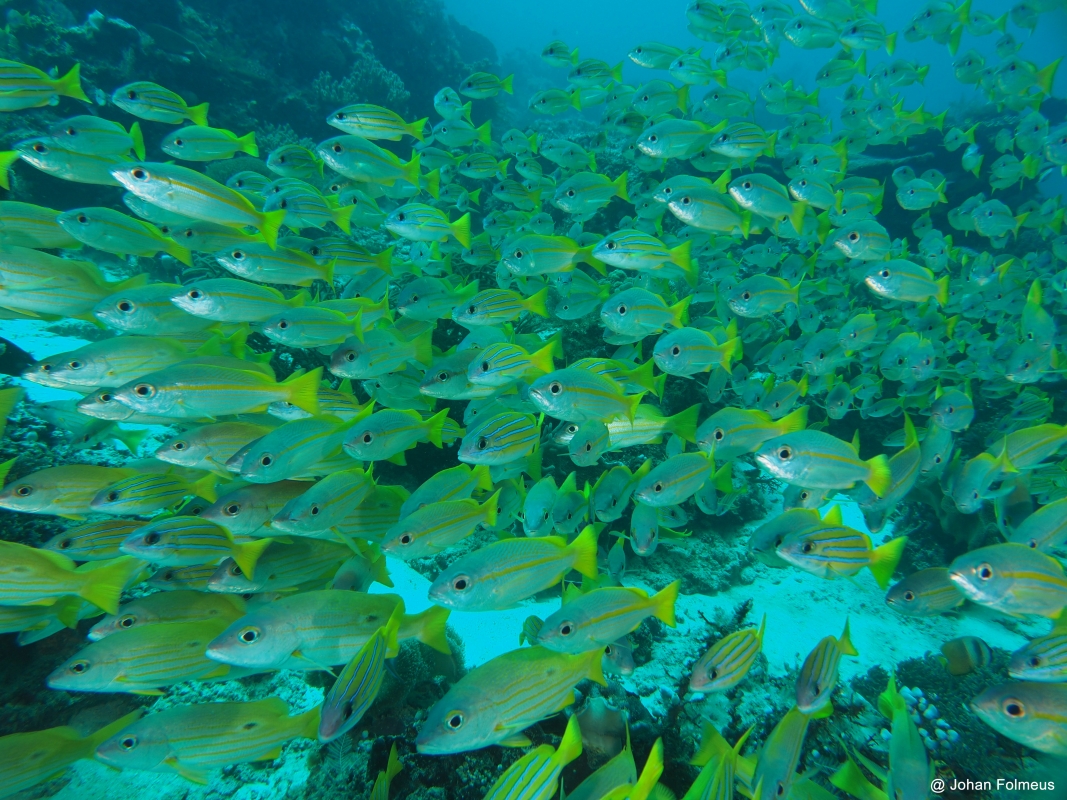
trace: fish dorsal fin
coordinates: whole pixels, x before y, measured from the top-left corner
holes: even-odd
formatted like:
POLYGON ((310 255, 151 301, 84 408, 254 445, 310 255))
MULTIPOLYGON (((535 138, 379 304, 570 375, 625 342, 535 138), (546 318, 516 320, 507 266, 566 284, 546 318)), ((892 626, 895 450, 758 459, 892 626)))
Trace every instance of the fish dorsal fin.
POLYGON ((837 526, 843 525, 843 517, 840 505, 835 504, 827 511, 823 517, 823 522, 828 525, 837 526))

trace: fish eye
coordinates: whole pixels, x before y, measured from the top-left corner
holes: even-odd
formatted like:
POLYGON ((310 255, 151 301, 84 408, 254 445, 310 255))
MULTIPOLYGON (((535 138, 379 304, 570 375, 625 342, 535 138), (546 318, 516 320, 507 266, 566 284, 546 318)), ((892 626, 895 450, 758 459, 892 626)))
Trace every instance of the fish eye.
POLYGON ((652 487, 654 492, 659 493, 663 492, 663 486, 662 482, 656 482, 652 487))
POLYGON ((744 291, 741 296, 743 300, 747 300, 746 301, 751 299, 751 293, 747 291, 744 291))
POLYGON ((1027 665, 1033 668, 1038 668, 1041 664, 1041 658, 1035 655, 1031 657, 1026 661, 1027 665))
POLYGON ((671 349, 671 355, 678 357, 681 353, 681 350, 680 346, 676 345, 671 349))
POLYGON ((457 591, 462 592, 467 590, 470 585, 470 580, 468 576, 464 575, 461 575, 454 578, 452 582, 452 588, 457 591))
POLYGON ((116 491, 112 491, 107 494, 105 498, 107 502, 114 502, 118 500, 120 496, 120 493, 116 491))
POLYGON ((183 146, 184 142, 182 138, 178 138, 174 140, 174 144, 179 147, 183 146))
POLYGON ((162 537, 160 533, 154 531, 149 533, 144 536, 144 543, 151 546, 157 544, 161 541, 162 537))
POLYGON ((1026 713, 1025 708, 1022 702, 1016 699, 1006 699, 1002 706, 1005 714, 1016 719, 1024 717, 1026 713))
POLYGON ((787 461, 792 457, 793 453, 790 447, 784 446, 778 449, 777 454, 780 460, 787 461))
MULTIPOLYGON (((335 119, 340 120, 345 120, 347 115, 343 112, 337 112, 335 115, 335 119)), ((280 157, 279 160, 281 160, 285 157, 280 157)))
POLYGON ((134 304, 127 300, 123 300, 118 302, 116 307, 122 312, 128 313, 134 309, 134 304))
POLYGON ((33 146, 33 150, 38 153, 44 153, 48 152, 48 148, 42 143, 37 142, 33 146))
POLYGON ((238 576, 242 575, 242 570, 236 563, 232 563, 229 569, 229 573, 234 576, 238 576))
POLYGON ((849 241, 854 242, 859 241, 860 237, 858 232, 852 231, 848 236, 849 241))
POLYGON ((26 485, 20 485, 15 491, 16 494, 21 497, 27 497, 33 494, 34 490, 32 486, 26 485))
POLYGON ((154 387, 148 384, 139 384, 134 387, 134 393, 141 397, 150 397, 154 395, 155 391, 154 387))
POLYGON ((191 299, 196 300, 200 299, 203 295, 201 291, 196 289, 188 291, 187 296, 191 299))
POLYGON ((125 629, 128 629, 134 626, 137 618, 131 615, 126 615, 121 618, 118 622, 118 626, 125 629))
POLYGON ((625 315, 627 312, 627 307, 624 305, 620 305, 617 310, 619 315, 625 315))
POLYGON ((238 638, 242 643, 249 644, 255 643, 260 637, 261 633, 259 629, 254 627, 250 627, 243 630, 239 633, 238 638))
POLYGON ((566 637, 571 635, 575 632, 575 627, 573 623, 568 621, 564 621, 566 622, 561 623, 558 629, 560 635, 566 637))
POLYGON ((477 308, 476 306, 472 304, 472 305, 468 306, 467 311, 468 314, 473 315, 477 312, 477 308))
POLYGON ((236 503, 231 503, 223 509, 224 513, 228 516, 235 516, 239 514, 241 509, 241 505, 236 503))
POLYGON ((742 183, 742 187, 747 190, 750 190, 752 187, 752 182, 750 181, 746 181, 742 183))
POLYGON ((73 540, 69 539, 65 539, 58 543, 59 549, 69 549, 73 544, 73 540))
POLYGON ((373 440, 373 434, 370 432, 365 432, 362 438, 363 444, 370 444, 373 440))
POLYGON ((516 250, 513 256, 517 259, 522 259, 524 256, 524 252, 521 250, 516 250))
POLYGON ((98 399, 100 403, 108 403, 112 401, 113 397, 112 393, 104 392, 99 395, 98 399))
POLYGON ((810 542, 806 542, 801 546, 801 551, 806 554, 810 554, 814 549, 814 544, 810 542))
POLYGON ((399 538, 399 542, 404 545, 412 544, 413 540, 413 536, 409 533, 405 533, 399 538))
POLYGON ((273 457, 269 454, 263 454, 260 459, 260 464, 263 466, 268 467, 272 465, 273 461, 273 457))
POLYGON ((288 321, 283 319, 279 321, 278 326, 279 329, 284 330, 288 329, 289 325, 288 321))
POLYGON ((405 221, 405 213, 401 212, 397 214, 397 222, 401 222, 405 221))
POLYGON ((356 353, 353 351, 347 351, 344 356, 344 359, 349 362, 354 362, 356 359, 356 353))
POLYGON ((343 152, 343 148, 341 144, 337 143, 335 143, 332 147, 333 152, 338 153, 339 153, 343 152))
POLYGON ((231 253, 233 259, 237 261, 244 260, 245 256, 244 252, 240 250, 236 250, 231 253))
POLYGON ((567 191, 567 196, 572 198, 575 196, 575 192, 572 188, 567 191))
POLYGON ((74 661, 70 666, 70 671, 76 674, 81 674, 87 671, 89 667, 89 662, 85 660, 74 661))
POLYGON ((903 600, 910 602, 915 599, 915 592, 908 590, 903 595, 903 600))
POLYGON ((447 382, 449 378, 449 373, 443 371, 438 374, 438 378, 439 382, 447 382))
POLYGON ((465 721, 464 715, 459 712, 453 712, 447 719, 446 723, 452 731, 459 730, 463 725, 465 721))
POLYGON ((68 367, 73 370, 77 370, 83 368, 83 363, 78 360, 73 360, 68 363, 68 367))
MULTIPOLYGON (((981 580, 986 581, 992 578, 994 574, 994 571, 992 567, 989 563, 982 563, 977 567, 976 573, 981 580)), ((978 494, 976 490, 975 495, 978 494)))
POLYGON ((140 181, 146 180, 148 177, 148 173, 146 169, 140 168, 135 168, 131 173, 132 177, 140 181))

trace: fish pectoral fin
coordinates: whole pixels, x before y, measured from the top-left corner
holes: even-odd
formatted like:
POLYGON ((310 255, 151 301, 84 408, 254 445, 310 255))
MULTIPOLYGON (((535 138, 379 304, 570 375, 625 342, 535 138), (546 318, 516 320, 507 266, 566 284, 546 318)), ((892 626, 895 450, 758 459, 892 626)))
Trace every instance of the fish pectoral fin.
POLYGON ((141 690, 132 690, 128 693, 144 696, 164 696, 166 693, 159 689, 143 689, 141 690))
POLYGON ((275 760, 281 757, 282 751, 282 747, 278 746, 263 755, 259 760, 275 760))
POLYGON ((168 766, 184 778, 192 782, 203 785, 207 784, 208 780, 206 771, 196 769, 183 764, 176 757, 169 757, 163 761, 168 766))
POLYGON ((231 667, 227 664, 220 664, 220 665, 205 675, 201 676, 200 680, 207 680, 224 677, 229 674, 231 667))
POLYGON ((315 669, 325 671, 336 677, 336 674, 331 667, 321 664, 314 660, 306 657, 301 651, 297 650, 292 652, 292 657, 311 665, 315 669))
POLYGON ((512 734, 497 744, 508 747, 525 747, 532 744, 531 740, 521 732, 517 732, 512 734))

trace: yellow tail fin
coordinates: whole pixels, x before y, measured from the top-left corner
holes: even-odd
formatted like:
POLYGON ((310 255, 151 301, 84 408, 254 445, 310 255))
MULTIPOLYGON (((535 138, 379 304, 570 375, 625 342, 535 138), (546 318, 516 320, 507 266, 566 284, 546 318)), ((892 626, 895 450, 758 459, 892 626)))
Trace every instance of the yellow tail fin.
POLYGON ((303 375, 290 378, 280 385, 287 387, 289 392, 288 401, 311 414, 316 416, 319 412, 318 390, 322 375, 322 368, 319 367, 303 375))
POLYGON ((69 97, 86 102, 91 102, 82 89, 80 79, 80 64, 76 63, 67 74, 58 79, 55 83, 55 90, 59 95, 69 97))
POLYGON ((598 531, 596 526, 589 525, 566 547, 566 551, 573 555, 572 568, 588 578, 595 578, 597 574, 597 549, 598 531))
POLYGON ((886 589, 899 562, 907 542, 907 537, 903 536, 894 539, 875 549, 872 554, 869 568, 880 588, 886 589))
POLYGON ((274 540, 270 538, 263 538, 244 543, 232 543, 232 556, 239 567, 249 578, 253 579, 256 565, 261 555, 274 540))
POLYGON ((144 562, 129 556, 116 559, 104 566, 86 573, 86 581, 78 592, 81 597, 99 607, 109 614, 117 614, 120 596, 129 578, 139 570, 144 562))
POLYGON ((204 126, 208 126, 208 121, 207 117, 210 104, 206 102, 193 107, 187 107, 186 112, 188 118, 195 125, 204 126))
POLYGON ((440 606, 433 606, 410 619, 416 623, 415 638, 437 651, 447 655, 451 655, 451 650, 446 638, 446 624, 451 610, 440 606))
POLYGON ((654 615, 670 627, 675 627, 675 612, 674 607, 680 590, 680 580, 676 580, 670 584, 651 598, 654 615))

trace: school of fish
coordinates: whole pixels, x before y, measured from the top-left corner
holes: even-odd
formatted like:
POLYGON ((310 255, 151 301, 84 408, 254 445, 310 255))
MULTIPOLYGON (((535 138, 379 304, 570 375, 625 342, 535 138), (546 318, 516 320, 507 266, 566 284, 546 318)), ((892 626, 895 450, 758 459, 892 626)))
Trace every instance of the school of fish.
MULTIPOLYGON (((536 91, 527 107, 539 116, 602 108, 600 131, 589 144, 476 122, 479 101, 513 91, 512 79, 479 72, 435 95, 436 123, 368 104, 345 105, 323 120, 323 142, 260 153, 254 135, 210 127, 209 110, 151 82, 115 88, 106 118, 84 109, 0 155, 4 188, 17 161, 62 180, 115 187, 110 207, 51 209, 11 199, 0 200, 0 314, 4 320, 89 320, 109 334, 30 366, 24 380, 81 395, 34 408, 79 447, 116 440, 132 453, 123 467, 71 463, 27 473, 16 458, 1 466, 0 509, 59 518, 55 537, 37 547, 0 540, 0 629, 27 645, 91 619, 87 644, 46 678, 51 690, 160 695, 179 682, 230 680, 279 669, 332 671, 337 677, 320 707, 293 710, 281 699, 190 704, 125 717, 88 734, 67 726, 0 737, 0 798, 37 784, 84 757, 121 769, 176 773, 202 784, 221 766, 276 758, 294 737, 330 742, 353 730, 374 702, 401 643, 412 639, 447 654, 446 624, 452 609, 492 614, 549 591, 562 598, 559 610, 514 632, 525 644, 474 668, 425 713, 411 758, 531 743, 524 730, 574 704, 576 685, 634 671, 629 635, 651 616, 673 628, 680 580, 650 591, 628 585, 660 542, 711 533, 707 522, 732 510, 756 468, 781 483, 783 509, 753 528, 750 550, 765 565, 834 580, 870 571, 892 609, 911 617, 952 613, 967 601, 1011 616, 1049 618, 1051 630, 1012 655, 1009 682, 973 698, 972 713, 1001 734, 1043 753, 1067 756, 1067 575, 1058 557, 1067 547, 1067 427, 1051 421, 1063 378, 1067 248, 1061 198, 1040 199, 1035 184, 1051 172, 1067 175, 1067 124, 1043 116, 1058 64, 1029 63, 1007 25, 1030 31, 1063 0, 1024 0, 997 18, 947 0, 927 1, 903 31, 887 31, 872 0, 692 0, 684 13, 702 48, 643 42, 627 53, 649 80, 631 87, 614 66, 552 41, 541 54, 567 86, 536 91), (879 536, 904 501, 930 505, 946 527, 994 517, 1000 539, 892 583, 908 538, 879 536), (983 120, 964 130, 897 95, 926 80, 973 85, 1015 125, 983 120), (865 150, 922 136, 961 160, 955 174, 901 165, 883 180, 864 176, 865 150), (367 591, 391 583, 387 562, 444 554, 449 564, 432 579, 426 611, 410 613, 400 595, 367 591), (143 260, 135 274, 108 274, 92 252, 200 265, 181 285, 152 280, 143 260), (414 451, 455 464, 413 488, 379 482, 374 461, 406 465, 414 451), (821 52, 827 59, 812 87, 775 77, 774 60, 785 47, 821 52), (927 76, 930 67, 895 57, 899 37, 947 46, 955 74, 927 76), (253 333, 320 365, 282 375, 247 342, 253 333), (558 321, 584 320, 603 337, 599 355, 580 354, 558 321), (977 409, 1001 409, 981 448, 960 450, 977 409), (238 155, 265 159, 219 184, 202 165, 238 155), (886 441, 860 441, 860 419, 892 422, 886 441), (665 398, 695 386, 701 401, 665 414, 665 398), (765 75, 756 98, 733 84, 741 70, 765 75), (882 207, 909 218, 909 236, 891 236, 882 207), (480 530, 497 540, 456 557, 449 552, 480 530), (1015 185, 1032 188, 1034 198, 1012 208, 999 198, 1015 185), (374 253, 358 236, 382 229, 396 242, 374 253), (819 111, 819 92, 844 98, 837 119, 819 111), (995 61, 967 47, 977 37, 997 37, 995 61), (973 175, 983 191, 963 197, 950 175, 973 175), (866 529, 843 523, 842 502, 859 505, 866 529), (662 444, 653 458, 626 461, 626 448, 662 444), (753 122, 757 99, 781 126, 767 129, 753 122), (168 426, 163 442, 141 446, 153 426, 168 426), (144 130, 163 139, 149 161, 144 130), (629 166, 605 175, 597 160, 629 166), (829 433, 851 422, 851 440, 829 433)), ((830 715, 842 657, 862 658, 845 631, 816 640, 797 677, 796 702, 762 742, 728 742, 710 725, 691 760, 702 771, 684 798, 831 798, 832 791, 797 770, 810 720, 830 715)), ((829 782, 854 797, 926 798, 936 764, 892 678, 878 705, 891 732, 887 769, 852 753, 829 782)), ((576 714, 558 746, 536 746, 503 773, 486 797, 548 800, 583 746, 576 714)), ((741 684, 777 623, 764 620, 715 642, 692 666, 688 689, 699 697, 741 684)), ((589 799, 666 798, 662 741, 639 772, 628 746, 567 795, 589 799)), ((0 110, 86 104, 76 67, 60 78, 15 61, 0 61, 0 110)), ((967 636, 944 646, 946 668, 961 675, 989 660, 986 643, 967 636)), ((371 796, 385 799, 401 765, 395 746, 371 796)), ((23 387, 0 389, 5 420, 25 398, 23 387)))

